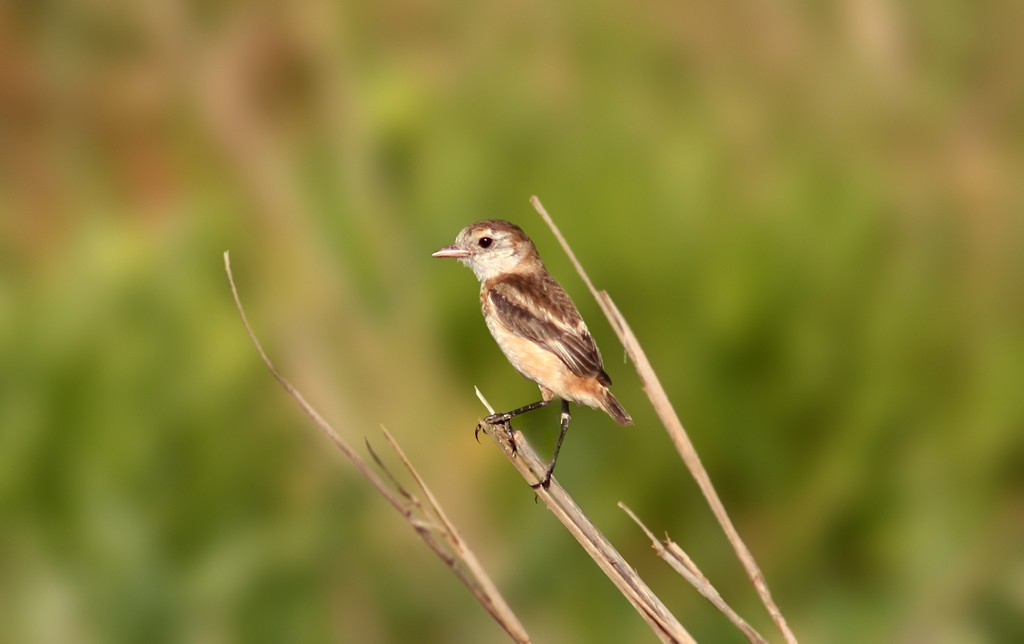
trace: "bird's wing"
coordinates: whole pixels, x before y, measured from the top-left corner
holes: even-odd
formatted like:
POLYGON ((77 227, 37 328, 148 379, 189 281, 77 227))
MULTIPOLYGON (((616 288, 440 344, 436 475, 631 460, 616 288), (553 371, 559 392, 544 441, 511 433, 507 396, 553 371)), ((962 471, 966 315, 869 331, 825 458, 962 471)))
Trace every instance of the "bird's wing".
POLYGON ((553 278, 546 274, 526 275, 511 275, 492 284, 488 292, 497 320, 515 334, 535 342, 558 357, 575 375, 595 377, 606 385, 612 383, 604 371, 600 353, 580 314, 567 294, 553 278))

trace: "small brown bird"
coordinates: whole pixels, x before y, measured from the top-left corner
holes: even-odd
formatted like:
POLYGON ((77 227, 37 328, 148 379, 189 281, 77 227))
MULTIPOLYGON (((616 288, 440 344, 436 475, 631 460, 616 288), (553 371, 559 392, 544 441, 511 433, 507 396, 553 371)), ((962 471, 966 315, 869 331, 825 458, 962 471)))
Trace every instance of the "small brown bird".
POLYGON ((536 486, 548 487, 571 418, 568 403, 572 402, 603 410, 623 427, 633 421, 609 390, 611 379, 604 370, 600 353, 579 312, 569 296, 547 270, 531 240, 518 226, 504 220, 486 220, 474 223, 461 230, 453 245, 444 247, 433 253, 433 257, 457 259, 473 271, 481 284, 480 298, 485 322, 501 350, 519 373, 539 386, 543 400, 511 411, 486 417, 486 422, 508 424, 512 417, 548 405, 556 395, 561 399, 561 429, 552 460, 543 479, 536 486))

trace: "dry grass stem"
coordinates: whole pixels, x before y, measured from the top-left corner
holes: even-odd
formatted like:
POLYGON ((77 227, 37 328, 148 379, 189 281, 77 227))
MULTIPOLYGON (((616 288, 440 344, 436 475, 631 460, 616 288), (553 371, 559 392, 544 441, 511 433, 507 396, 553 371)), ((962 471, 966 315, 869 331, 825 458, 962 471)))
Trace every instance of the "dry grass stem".
POLYGON ((366 463, 279 372, 266 354, 250 325, 240 300, 231 270, 229 252, 224 252, 225 268, 235 303, 245 328, 260 357, 273 376, 328 439, 345 455, 358 471, 399 513, 426 544, 456 575, 485 609, 514 641, 524 643, 532 641, 526 631, 447 516, 421 477, 387 430, 382 428, 386 439, 425 496, 427 503, 426 508, 416 496, 404 488, 384 465, 376 453, 370 448, 370 454, 388 478, 387 483, 366 463))
POLYGON ((597 290, 561 233, 537 197, 533 196, 530 201, 534 207, 550 228, 604 313, 623 344, 638 373, 646 393, 681 457, 694 478, 747 573, 756 591, 787 643, 793 644, 797 642, 784 617, 772 598, 761 570, 730 519, 693 445, 647 357, 628 324, 606 292, 597 290))
POLYGON ((619 507, 630 516, 644 532, 651 541, 652 547, 658 555, 700 592, 707 599, 717 608, 754 644, 768 644, 766 640, 728 605, 714 587, 680 546, 667 538, 663 541, 659 541, 654 535, 641 521, 630 508, 620 502, 619 507))
MULTIPOLYGON (((536 494, 564 525, 651 627, 662 641, 690 643, 695 641, 675 617, 589 519, 553 476, 548 488, 539 487, 535 489, 536 494)), ((548 465, 540 458, 520 432, 514 432, 514 446, 504 425, 481 422, 481 429, 492 438, 515 468, 531 486, 542 479, 548 465)), ((477 388, 476 394, 490 414, 496 413, 477 388)))

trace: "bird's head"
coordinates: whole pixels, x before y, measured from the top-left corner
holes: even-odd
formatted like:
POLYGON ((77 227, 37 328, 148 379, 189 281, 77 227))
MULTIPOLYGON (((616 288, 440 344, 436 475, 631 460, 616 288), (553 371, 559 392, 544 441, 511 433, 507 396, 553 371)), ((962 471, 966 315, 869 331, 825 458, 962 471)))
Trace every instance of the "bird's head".
POLYGON ((454 244, 442 248, 433 253, 432 257, 445 258, 455 258, 470 268, 481 282, 506 273, 522 269, 524 262, 540 262, 539 256, 533 243, 525 233, 516 225, 504 220, 484 220, 472 224, 463 229, 457 236, 454 244))

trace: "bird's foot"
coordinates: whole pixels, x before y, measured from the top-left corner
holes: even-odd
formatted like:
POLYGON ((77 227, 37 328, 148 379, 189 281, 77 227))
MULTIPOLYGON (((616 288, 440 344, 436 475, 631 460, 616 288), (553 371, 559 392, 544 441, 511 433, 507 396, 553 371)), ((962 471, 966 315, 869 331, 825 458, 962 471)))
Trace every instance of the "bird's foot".
POLYGON ((546 471, 544 477, 538 482, 529 486, 533 489, 536 490, 540 488, 547 490, 550 485, 553 472, 553 467, 549 467, 546 471))
POLYGON ((515 439, 515 430, 512 426, 510 421, 513 415, 506 413, 500 413, 498 414, 493 414, 485 418, 476 425, 474 436, 479 443, 479 434, 485 423, 492 426, 496 425, 500 425, 504 426, 513 457, 517 454, 517 447, 515 439))
POLYGON ((507 425, 514 415, 512 413, 507 412, 503 413, 498 413, 492 414, 484 418, 483 422, 490 424, 503 424, 507 425))

